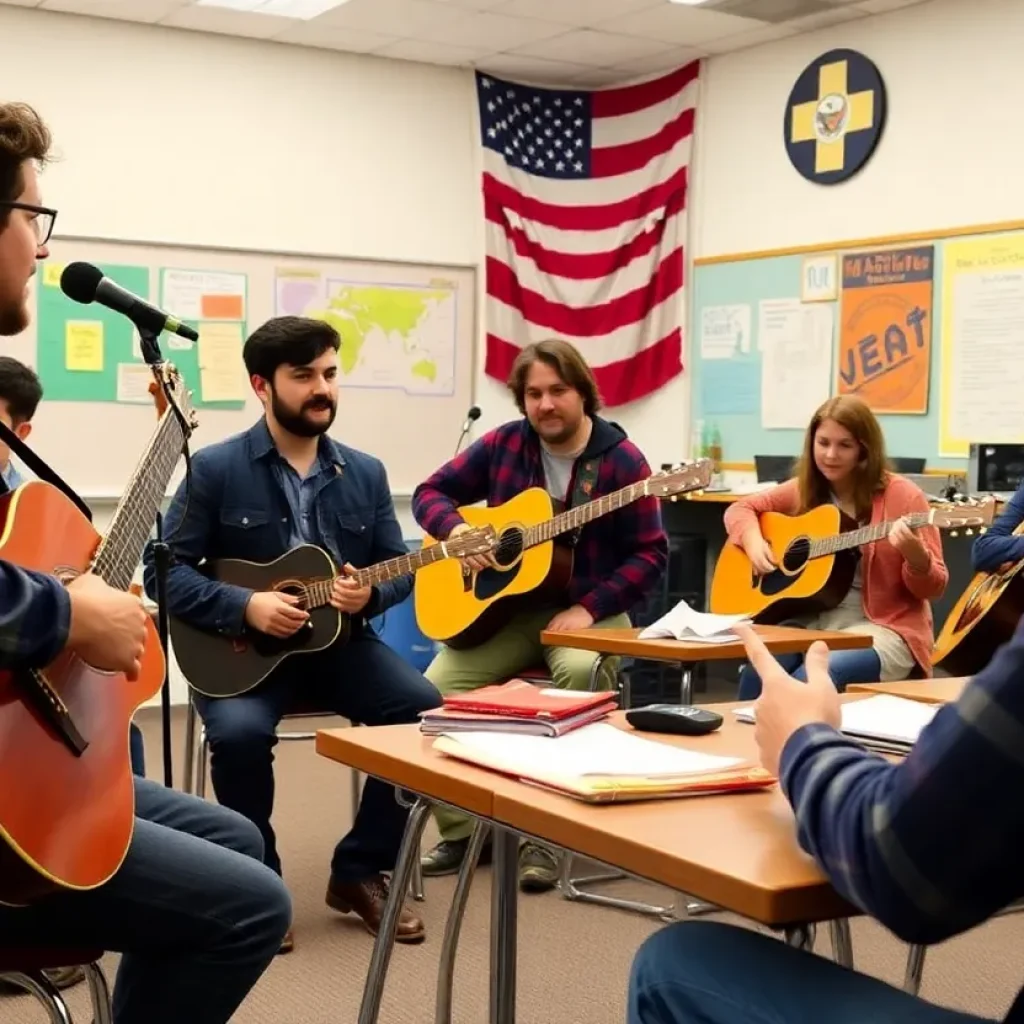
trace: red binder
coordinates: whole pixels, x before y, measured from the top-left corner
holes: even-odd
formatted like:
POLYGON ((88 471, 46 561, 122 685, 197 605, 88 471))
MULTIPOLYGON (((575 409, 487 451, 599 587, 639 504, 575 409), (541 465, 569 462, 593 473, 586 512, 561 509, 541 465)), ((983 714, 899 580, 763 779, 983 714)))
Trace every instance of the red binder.
POLYGON ((616 693, 610 691, 586 692, 539 687, 524 680, 514 679, 506 683, 489 685, 471 692, 444 695, 444 707, 459 711, 515 717, 560 720, 606 704, 613 708, 617 703, 616 693))

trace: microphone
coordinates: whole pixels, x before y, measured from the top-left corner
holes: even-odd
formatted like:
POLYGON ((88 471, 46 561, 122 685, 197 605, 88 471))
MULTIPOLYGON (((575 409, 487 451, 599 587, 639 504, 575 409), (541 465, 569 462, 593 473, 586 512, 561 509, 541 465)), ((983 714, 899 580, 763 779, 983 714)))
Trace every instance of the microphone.
POLYGON ((193 341, 198 341, 198 333, 192 328, 138 296, 134 295, 103 275, 98 268, 86 262, 76 261, 66 266, 61 275, 60 286, 63 293, 78 303, 89 304, 95 301, 129 318, 139 330, 155 336, 167 331, 193 341))
POLYGON ((473 422, 479 419, 481 415, 481 410, 479 406, 475 405, 468 410, 466 419, 463 425, 456 445, 454 454, 457 455, 462 445, 463 441, 470 430, 473 422))

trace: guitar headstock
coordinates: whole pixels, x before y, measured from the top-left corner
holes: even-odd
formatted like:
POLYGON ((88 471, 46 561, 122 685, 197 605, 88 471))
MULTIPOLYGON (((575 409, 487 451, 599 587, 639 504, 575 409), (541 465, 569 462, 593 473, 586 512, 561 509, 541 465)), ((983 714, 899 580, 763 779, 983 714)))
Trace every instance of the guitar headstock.
POLYGON ((961 530, 969 537, 976 530, 982 534, 995 517, 996 501, 992 496, 982 499, 964 496, 960 496, 952 500, 933 504, 929 512, 929 523, 939 529, 954 531, 952 535, 961 530))
POLYGON ((713 462, 709 459, 703 458, 691 462, 679 464, 671 469, 661 471, 649 477, 646 482, 646 493, 654 497, 675 499, 676 496, 703 489, 709 486, 713 475, 713 462))
POLYGON ((454 537, 450 537, 445 543, 445 550, 448 557, 463 558, 474 555, 488 554, 498 544, 498 536, 493 526, 487 525, 463 531, 454 537))
POLYGON ((163 362, 152 366, 154 378, 148 389, 154 400, 159 418, 166 414, 172 402, 180 415, 186 438, 198 427, 198 419, 191 400, 191 395, 178 371, 171 363, 163 362))

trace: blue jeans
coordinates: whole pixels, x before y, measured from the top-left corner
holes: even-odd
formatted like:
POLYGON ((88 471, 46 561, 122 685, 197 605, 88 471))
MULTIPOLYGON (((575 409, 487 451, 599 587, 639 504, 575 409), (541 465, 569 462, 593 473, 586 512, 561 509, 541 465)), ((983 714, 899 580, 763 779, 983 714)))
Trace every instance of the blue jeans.
POLYGON ((135 779, 136 823, 128 855, 116 875, 97 890, 61 893, 27 908, 0 907, 0 944, 15 947, 96 947, 122 954, 113 997, 115 1024, 225 1024, 275 956, 292 917, 290 898, 280 879, 261 863, 262 843, 257 828, 234 812, 147 780, 135 779))
MULTIPOLYGON (((218 802, 248 817, 259 829, 264 841, 264 862, 280 875, 281 865, 271 821, 274 796, 273 749, 277 742, 276 729, 283 715, 300 706, 337 714, 366 726, 418 722, 420 712, 439 706, 443 702, 437 690, 419 671, 373 634, 356 635, 346 645, 337 645, 317 654, 297 654, 285 660, 270 676, 251 691, 236 697, 209 699, 196 694, 194 701, 205 725, 211 753, 211 778, 218 802)), ((409 811, 397 803, 395 787, 378 779, 367 778, 353 827, 335 847, 331 867, 332 878, 340 882, 361 882, 394 868, 409 811)))
MULTIPOLYGON (((859 649, 831 652, 829 656, 829 672, 838 691, 843 692, 849 683, 878 682, 881 669, 880 659, 874 648, 859 649)), ((738 700, 749 701, 756 699, 760 694, 762 686, 760 676, 748 663, 742 669, 739 677, 738 700)), ((806 675, 803 667, 804 655, 800 654, 775 656, 779 664, 796 678, 806 681, 806 675)))
POLYGON ((873 978, 852 971, 815 954, 795 949, 772 937, 738 927, 712 922, 681 922, 659 930, 643 943, 635 958, 629 982, 627 1024, 865 1024, 981 1024, 982 1018, 938 1007, 873 978))

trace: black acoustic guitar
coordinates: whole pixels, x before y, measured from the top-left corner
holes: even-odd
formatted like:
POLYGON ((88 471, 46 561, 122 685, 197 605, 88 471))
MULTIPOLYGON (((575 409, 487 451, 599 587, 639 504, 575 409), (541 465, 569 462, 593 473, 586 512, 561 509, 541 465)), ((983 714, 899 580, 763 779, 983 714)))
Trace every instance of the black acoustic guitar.
MULTIPOLYGON (((289 655, 322 651, 333 644, 346 642, 351 631, 351 617, 328 604, 338 571, 331 556, 317 545, 303 544, 266 564, 237 559, 212 560, 200 568, 209 579, 259 592, 276 591, 295 595, 309 616, 303 627, 287 638, 278 638, 246 626, 240 636, 230 636, 202 629, 171 615, 169 633, 178 664, 191 689, 210 698, 234 697, 253 689, 289 655)), ((490 552, 497 542, 496 532, 486 527, 466 531, 451 539, 356 571, 349 576, 362 586, 378 585, 447 558, 461 558, 490 552)))

